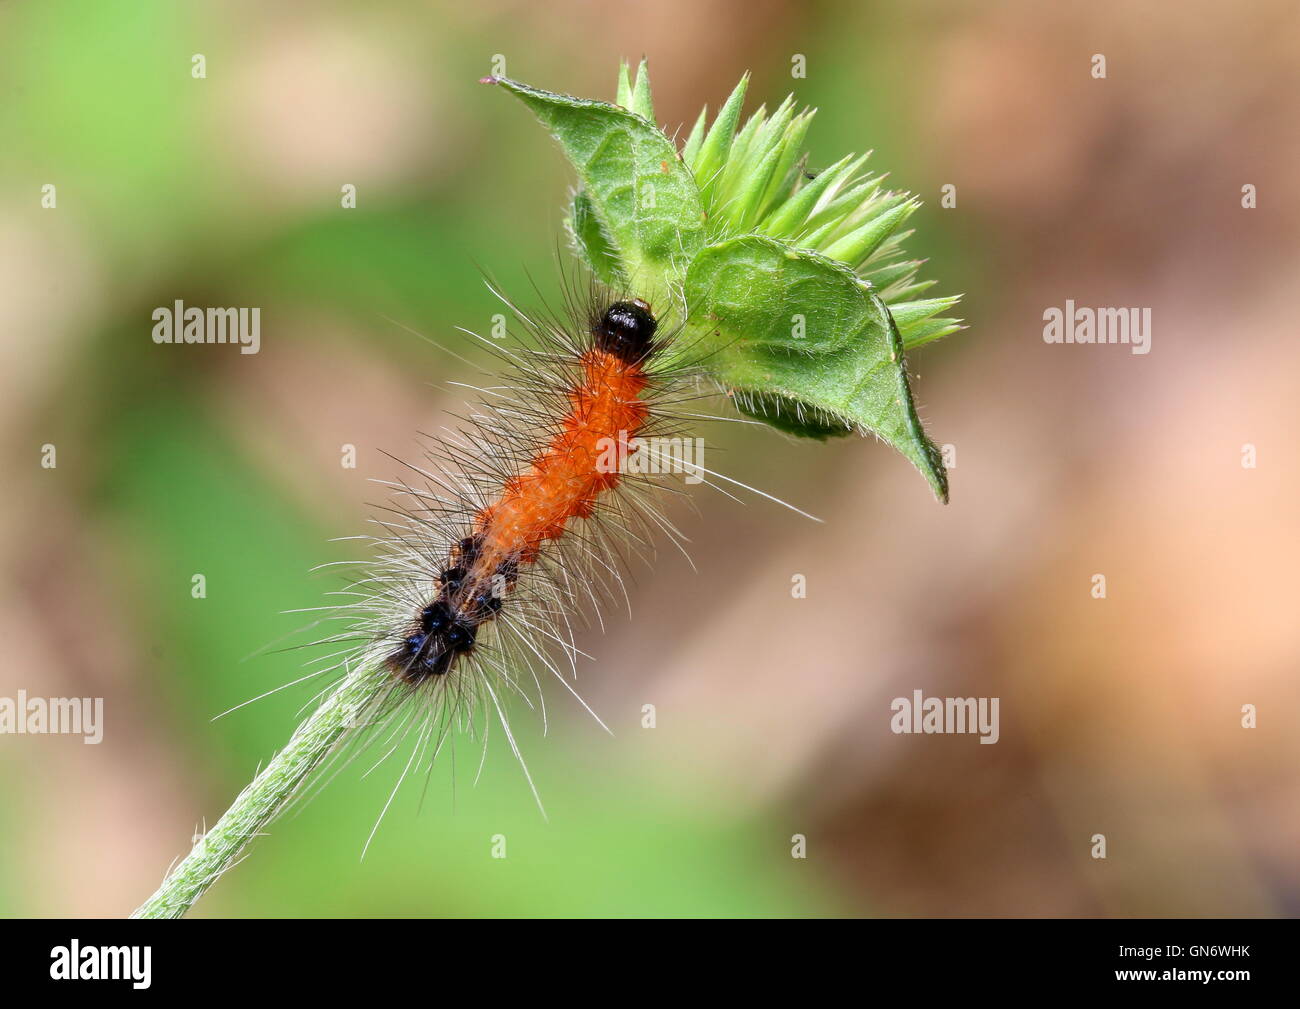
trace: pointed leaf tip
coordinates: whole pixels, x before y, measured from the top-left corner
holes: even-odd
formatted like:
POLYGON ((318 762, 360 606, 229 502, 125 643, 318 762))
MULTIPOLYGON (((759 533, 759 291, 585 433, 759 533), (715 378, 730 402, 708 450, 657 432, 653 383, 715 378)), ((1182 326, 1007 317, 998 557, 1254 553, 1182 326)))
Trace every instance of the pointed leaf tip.
MULTIPOLYGON (((679 158, 675 146, 656 125, 635 112, 607 103, 556 94, 503 78, 497 82, 527 105, 562 147, 577 173, 586 201, 575 209, 574 235, 599 276, 619 275, 653 293, 678 283, 686 265, 704 243, 703 211, 693 179, 679 158)), ((649 90, 648 73, 641 76, 643 93, 649 90)))
POLYGON ((720 174, 728 159, 749 82, 749 73, 746 71, 723 106, 704 139, 696 164, 695 176, 706 212, 711 209, 711 198, 720 174))
POLYGON ((643 57, 638 67, 636 77, 632 87, 629 109, 652 124, 656 122, 651 90, 649 69, 647 59, 643 57))
POLYGON ((629 63, 625 60, 621 60, 616 92, 616 104, 630 111, 632 104, 632 84, 629 63))

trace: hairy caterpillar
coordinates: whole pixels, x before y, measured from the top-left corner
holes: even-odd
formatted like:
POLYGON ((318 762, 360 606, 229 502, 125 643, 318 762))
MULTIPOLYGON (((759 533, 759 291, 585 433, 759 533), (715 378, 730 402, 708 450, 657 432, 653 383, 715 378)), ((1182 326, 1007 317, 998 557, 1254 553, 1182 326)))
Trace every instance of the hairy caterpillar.
POLYGON ((599 465, 610 444, 638 438, 649 416, 649 405, 640 398, 649 383, 646 367, 653 352, 657 323, 647 302, 636 299, 610 303, 590 327, 592 343, 578 358, 580 372, 566 391, 569 407, 557 420, 558 428, 519 474, 508 476, 496 499, 476 512, 469 534, 455 543, 446 567, 438 575, 434 597, 421 609, 414 627, 386 662, 396 675, 412 683, 448 674, 456 660, 473 652, 481 625, 496 618, 524 568, 535 565, 545 545, 563 536, 570 521, 591 518, 602 495, 617 489, 622 476, 599 465))
MULTIPOLYGON (((684 483, 706 482, 730 496, 718 480, 769 496, 705 468, 697 453, 677 454, 684 432, 698 419, 756 422, 695 412, 686 405, 717 393, 681 339, 672 298, 660 313, 640 296, 612 291, 593 281, 565 284, 562 311, 530 316, 503 297, 523 327, 508 344, 472 333, 502 364, 489 385, 471 386, 478 403, 458 426, 429 441, 422 464, 403 463, 409 478, 388 484, 393 497, 377 520, 383 533, 368 537, 377 549, 336 614, 349 628, 324 642, 348 644, 346 651, 325 657, 330 669, 372 669, 387 680, 356 719, 356 728, 376 728, 383 761, 414 733, 416 745, 396 786, 426 757, 429 767, 454 728, 482 730, 484 750, 494 714, 537 797, 537 793, 511 731, 505 695, 516 695, 545 715, 542 675, 553 675, 604 726, 568 681, 577 670, 576 626, 592 617, 600 623, 602 603, 623 591, 623 573, 632 554, 648 559, 660 539, 684 551, 684 536, 662 512, 662 494, 683 492, 660 474, 685 473, 684 483), (651 455, 653 466, 609 465, 639 453, 651 455)), ((356 745, 376 745, 374 735, 356 745)))

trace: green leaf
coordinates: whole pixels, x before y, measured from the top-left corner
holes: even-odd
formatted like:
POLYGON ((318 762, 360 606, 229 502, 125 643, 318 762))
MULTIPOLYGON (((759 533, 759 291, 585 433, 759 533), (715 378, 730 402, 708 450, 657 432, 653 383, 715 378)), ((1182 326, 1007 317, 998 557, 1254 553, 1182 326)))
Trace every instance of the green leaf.
POLYGON ((651 92, 650 79, 647 60, 643 58, 638 68, 637 75, 632 89, 630 110, 652 124, 656 124, 656 119, 651 92))
MULTIPOLYGON (((613 258, 618 270, 593 264, 598 274, 615 273, 640 286, 642 295, 654 298, 664 287, 680 283, 688 262, 704 245, 704 212, 694 180, 667 137, 655 125, 635 113, 607 103, 557 95, 500 77, 490 79, 521 99, 556 138, 576 170, 585 196, 584 207, 576 208, 572 228, 583 251, 613 258), (595 234, 601 235, 605 245, 592 245, 595 234)), ((649 108, 648 73, 638 76, 647 90, 645 100, 637 99, 634 85, 632 101, 649 108)))
POLYGON ((867 159, 866 154, 856 158, 852 155, 848 155, 823 171, 814 179, 800 188, 763 223, 761 230, 775 236, 791 235, 802 227, 813 207, 826 193, 842 183, 845 179, 854 176, 867 159))
POLYGON ((592 208, 590 199, 585 190, 580 190, 574 196, 573 208, 568 223, 573 239, 581 254, 598 278, 607 285, 620 289, 626 287, 626 278, 623 274, 619 255, 592 208))
POLYGON ((682 342, 731 394, 742 410, 792 433, 821 438, 853 428, 870 431, 898 449, 922 472, 941 501, 947 499, 947 477, 938 451, 924 433, 908 386, 903 340, 887 306, 845 265, 776 240, 751 234, 705 248, 687 271, 688 335, 682 342))
POLYGON ((938 298, 909 301, 891 307, 891 312, 901 331, 905 332, 918 322, 927 319, 941 311, 945 311, 955 306, 960 299, 955 296, 938 298))
MULTIPOLYGON (((899 260, 892 262, 884 263, 872 268, 864 279, 869 279, 873 287, 892 304, 894 298, 887 296, 897 285, 910 284, 910 278, 914 276, 922 264, 916 260, 899 260)), ((932 287, 933 281, 924 282, 932 287)))
POLYGON ((746 72, 724 105, 702 142, 698 155, 691 166, 705 207, 709 206, 710 197, 727 162, 750 77, 746 72))
POLYGON ((947 318, 934 318, 925 320, 910 327, 904 334, 905 349, 909 350, 941 339, 965 328, 958 320, 947 318))
POLYGON ((854 231, 834 243, 824 251, 828 257, 856 266, 866 261, 898 227, 904 221, 915 211, 917 204, 913 201, 907 201, 869 220, 854 231))
POLYGON ((799 250, 785 243, 756 236, 744 236, 707 247, 693 261, 687 276, 687 302, 693 325, 704 329, 716 323, 723 325, 725 343, 738 338, 744 348, 771 346, 805 354, 824 354, 849 346, 873 313, 859 289, 861 285, 848 267, 799 250))
POLYGON ((688 167, 694 164, 703 143, 707 121, 707 105, 701 112, 694 126, 682 151, 682 159, 688 167))
POLYGON ((616 99, 616 104, 630 111, 632 110, 632 97, 633 87, 628 63, 624 60, 620 62, 620 68, 617 86, 616 99))
POLYGON ((933 282, 916 279, 921 262, 904 256, 901 245, 913 233, 904 226, 919 203, 907 193, 882 190, 883 174, 860 175, 869 155, 843 157, 821 172, 808 172, 803 146, 815 109, 798 110, 790 96, 769 116, 763 106, 742 123, 741 114, 750 78, 745 74, 710 125, 706 108, 697 119, 680 155, 655 124, 648 69, 643 59, 634 76, 626 62, 619 67, 618 106, 556 95, 508 80, 493 79, 525 102, 552 132, 577 170, 581 185, 568 224, 577 250, 604 283, 678 305, 684 292, 688 337, 660 363, 700 355, 698 365, 732 393, 739 409, 791 433, 820 439, 857 430, 873 432, 909 457, 945 501, 946 477, 938 452, 922 431, 909 388, 903 352, 961 329, 960 320, 940 316, 956 298, 922 298, 933 282))
POLYGON ((768 212, 792 187, 799 174, 799 166, 803 156, 803 144, 815 113, 811 109, 795 117, 786 129, 780 143, 783 151, 781 158, 763 196, 760 209, 760 219, 766 216, 768 212))

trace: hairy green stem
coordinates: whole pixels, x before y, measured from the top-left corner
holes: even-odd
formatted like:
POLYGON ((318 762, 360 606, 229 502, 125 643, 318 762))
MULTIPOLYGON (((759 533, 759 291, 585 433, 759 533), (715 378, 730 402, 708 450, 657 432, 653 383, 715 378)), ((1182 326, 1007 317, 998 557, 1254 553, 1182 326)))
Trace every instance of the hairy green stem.
POLYGON ((196 842, 190 853, 172 870, 157 891, 132 914, 137 918, 174 918, 183 916, 212 884, 234 863, 242 851, 291 801, 306 778, 328 757, 345 734, 358 724, 358 715, 374 702, 387 682, 385 676, 372 670, 357 670, 349 674, 292 736, 288 743, 238 796, 216 824, 196 842))

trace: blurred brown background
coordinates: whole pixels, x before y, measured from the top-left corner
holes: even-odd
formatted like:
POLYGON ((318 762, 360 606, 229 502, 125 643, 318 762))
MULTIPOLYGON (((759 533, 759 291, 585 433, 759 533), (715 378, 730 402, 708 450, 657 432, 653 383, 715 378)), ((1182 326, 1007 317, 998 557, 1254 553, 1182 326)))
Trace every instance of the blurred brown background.
POLYGON ((211 915, 561 914, 776 915, 1280 916, 1300 909, 1300 648, 1296 604, 1300 344, 1288 299, 1297 296, 1300 26, 1294 5, 817 3, 287 4, 47 1, 0 6, 0 412, 6 493, 0 499, 0 693, 105 697, 105 740, 0 735, 0 913, 118 916, 135 906, 288 734, 311 690, 289 691, 212 723, 212 715, 296 675, 293 654, 247 656, 303 622, 280 611, 319 604, 336 583, 307 569, 353 553, 328 538, 360 532, 399 456, 461 404, 465 368, 389 320, 465 352, 455 327, 486 330, 497 307, 479 278, 485 269, 520 301, 553 291, 567 166, 518 103, 474 83, 503 54, 510 76, 568 94, 612 98, 618 59, 649 56, 659 119, 671 132, 752 70, 751 104, 794 95, 821 110, 809 140, 814 165, 874 147, 873 166, 926 200, 910 245, 971 328, 913 356, 919 402, 934 439, 955 449, 951 505, 939 507, 907 462, 871 440, 812 446, 738 424, 709 434, 710 465, 819 514, 820 526, 757 499, 743 506, 705 489, 672 514, 691 538, 696 574, 671 550, 633 579, 634 620, 613 610, 606 635, 586 634, 579 690, 616 733, 612 740, 559 688, 550 691, 550 734, 524 709, 514 716, 551 820, 543 823, 500 738, 474 788, 475 744, 458 749, 455 798, 450 768, 396 804, 364 863, 358 856, 393 776, 346 774, 298 817, 282 822, 198 907, 211 915), (262 306, 262 351, 152 345, 150 311, 180 298, 191 304, 262 306), (890 733, 890 700, 913 692, 1001 698, 1001 741, 890 733), (1153 350, 1044 344, 1043 310, 1065 304, 1150 307, 1153 350), (488 836, 508 835, 510 858, 489 860, 488 836), (358 186, 357 210, 339 209, 341 184, 358 186), (357 470, 339 467, 342 444, 359 447, 357 470), (208 599, 190 598, 192 573, 208 576, 208 599), (807 836, 808 859, 790 858, 791 835, 807 836), (57 210, 40 208, 44 184, 57 183, 57 210), (58 469, 40 468, 44 443, 57 445, 58 469), (791 599, 793 574, 807 575, 808 599, 791 599), (207 79, 191 78, 191 54, 206 55, 207 79), (657 705, 658 728, 640 728, 645 703, 657 705), (957 186, 957 208, 939 208, 943 185, 957 186), (807 79, 790 78, 793 55, 807 56, 807 79), (1242 705, 1257 706, 1258 728, 1242 728, 1242 705))

